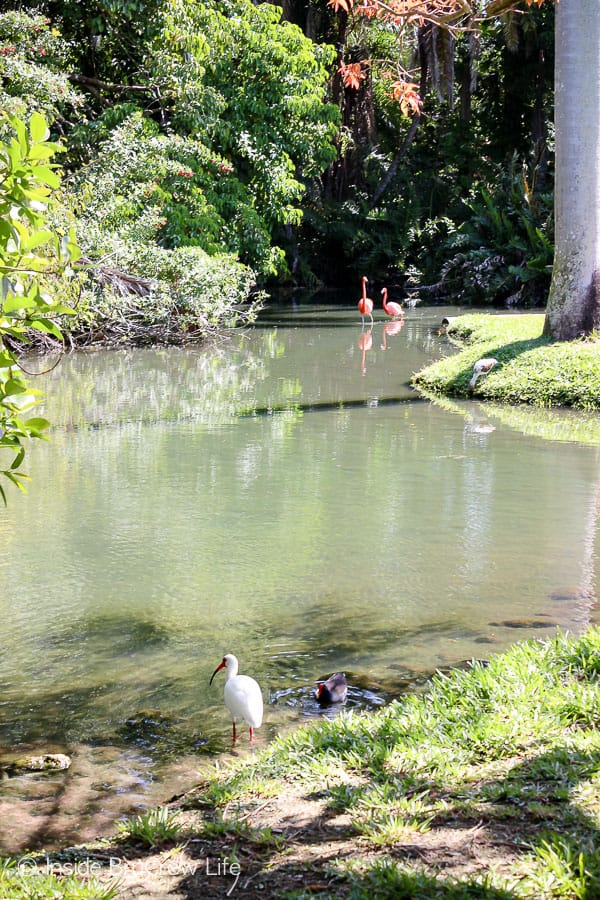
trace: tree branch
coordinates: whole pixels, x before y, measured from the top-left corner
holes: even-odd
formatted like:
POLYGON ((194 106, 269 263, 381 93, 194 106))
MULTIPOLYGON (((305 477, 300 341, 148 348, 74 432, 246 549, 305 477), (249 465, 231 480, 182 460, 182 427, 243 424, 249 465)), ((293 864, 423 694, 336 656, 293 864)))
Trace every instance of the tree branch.
POLYGON ((95 78, 75 74, 69 76, 70 83, 79 84, 96 94, 99 91, 106 91, 114 93, 124 93, 131 92, 152 94, 156 88, 145 85, 130 85, 107 83, 95 78))
POLYGON ((394 157, 388 169, 380 181, 369 207, 371 210, 375 209, 390 183, 398 168, 401 160, 411 144, 415 136, 420 123, 420 116, 414 116, 409 130, 400 148, 394 157))
POLYGON ((485 13, 487 17, 492 17, 504 14, 514 9, 518 2, 518 0, 492 0, 486 8, 485 13))

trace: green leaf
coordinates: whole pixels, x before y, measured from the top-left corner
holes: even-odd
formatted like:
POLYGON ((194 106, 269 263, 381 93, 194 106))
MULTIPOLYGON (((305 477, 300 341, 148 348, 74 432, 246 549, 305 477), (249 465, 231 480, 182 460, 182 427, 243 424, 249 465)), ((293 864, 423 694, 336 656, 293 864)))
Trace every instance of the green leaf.
POLYGON ((56 151, 54 146, 46 143, 33 145, 28 154, 28 159, 31 161, 35 161, 41 159, 48 159, 52 157, 56 151))
POLYGON ((40 165, 36 165, 33 170, 33 174, 36 179, 56 190, 60 185, 60 178, 53 170, 46 166, 40 165))
POLYGON ((29 126, 30 137, 33 142, 38 143, 47 140, 50 135, 49 129, 45 119, 39 112, 35 111, 31 116, 29 126))
POLYGON ((4 350, 0 350, 0 369, 10 367, 14 365, 16 361, 13 355, 8 350, 2 349, 4 350))
POLYGON ((10 480, 18 487, 21 492, 26 493, 26 487, 22 484, 22 480, 30 480, 30 477, 22 473, 14 473, 8 470, 5 470, 4 473, 6 477, 10 480))
POLYGON ((27 240, 23 242, 21 247, 22 251, 26 253, 48 242, 54 238, 53 232, 45 230, 47 231, 39 231, 30 236, 27 240))
POLYGON ((6 315, 22 310, 36 308, 38 304, 29 295, 23 296, 25 295, 14 294, 7 297, 2 306, 3 313, 6 315))
POLYGON ((28 327, 32 328, 45 333, 51 334, 59 340, 62 340, 62 334, 58 326, 53 322, 45 318, 38 318, 28 323, 28 327))
POLYGON ((40 417, 27 418, 26 423, 27 427, 40 431, 44 430, 50 427, 50 423, 47 419, 40 417))
POLYGON ((26 156, 29 146, 27 136, 25 123, 16 117, 11 120, 18 138, 18 146, 21 152, 22 157, 26 156))
POLYGON ((17 469, 22 462, 25 456, 25 448, 21 447, 15 458, 11 464, 10 469, 17 469))
POLYGON ((22 380, 18 380, 14 378, 9 378, 4 386, 4 391, 6 396, 11 396, 24 393, 27 389, 25 384, 22 380))

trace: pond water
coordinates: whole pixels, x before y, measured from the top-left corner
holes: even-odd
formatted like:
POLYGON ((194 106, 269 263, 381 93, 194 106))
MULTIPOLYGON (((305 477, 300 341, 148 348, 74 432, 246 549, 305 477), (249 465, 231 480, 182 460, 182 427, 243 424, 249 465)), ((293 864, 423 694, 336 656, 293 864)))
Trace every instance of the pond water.
MULTIPOLYGON (((267 706, 257 745, 319 713, 312 694, 316 680, 343 669, 350 685, 349 707, 373 708, 418 685, 435 669, 489 656, 524 638, 552 636, 558 626, 578 633, 596 619, 599 464, 596 417, 564 412, 489 408, 475 401, 433 403, 419 397, 408 385, 412 373, 451 350, 440 321, 460 309, 420 308, 408 311, 403 326, 377 320, 373 328, 362 327, 355 306, 304 306, 271 309, 257 326, 203 349, 160 349, 70 355, 40 381, 47 395, 44 413, 53 423, 50 443, 35 443, 26 464, 33 481, 25 498, 13 493, 1 517, 0 599, 3 653, 0 662, 0 751, 55 749, 74 757, 68 774, 16 777, 0 783, 0 814, 8 824, 0 844, 11 849, 68 837, 82 839, 110 825, 119 814, 159 801, 193 784, 205 762, 230 751, 231 723, 222 702, 223 675, 208 681, 224 652, 233 652, 261 685, 267 706)), ((248 752, 245 728, 235 753, 248 752)))

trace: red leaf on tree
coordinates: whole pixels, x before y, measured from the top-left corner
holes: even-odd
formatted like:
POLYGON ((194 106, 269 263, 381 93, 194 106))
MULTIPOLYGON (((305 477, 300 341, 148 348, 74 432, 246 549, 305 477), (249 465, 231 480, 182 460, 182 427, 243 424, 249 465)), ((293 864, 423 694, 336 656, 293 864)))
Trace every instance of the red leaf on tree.
POLYGON ((422 101, 419 95, 417 85, 401 80, 397 80, 392 85, 392 94, 394 99, 399 102, 403 115, 408 116, 412 114, 416 115, 420 115, 422 107, 422 101))
POLYGON ((356 90, 360 87, 360 82, 365 79, 366 75, 360 62, 356 63, 350 64, 342 64, 338 70, 346 87, 356 90))
POLYGON ((335 12, 338 12, 340 9, 349 14, 354 4, 354 0, 328 0, 328 5, 332 6, 335 12))

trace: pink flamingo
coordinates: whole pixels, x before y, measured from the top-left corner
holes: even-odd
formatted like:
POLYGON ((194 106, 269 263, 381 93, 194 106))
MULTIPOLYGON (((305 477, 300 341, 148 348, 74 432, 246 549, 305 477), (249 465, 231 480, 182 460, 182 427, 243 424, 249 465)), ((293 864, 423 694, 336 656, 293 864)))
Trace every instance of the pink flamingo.
POLYGON ((383 308, 385 313, 393 318, 397 318, 403 316, 404 312, 400 304, 394 301, 387 302, 387 296, 388 292, 387 288, 383 288, 381 292, 383 297, 383 308))
POLYGON ((358 303, 358 307, 364 326, 364 317, 369 316, 371 320, 371 324, 373 324, 373 309, 374 305, 373 300, 366 295, 366 286, 368 280, 366 276, 362 276, 362 295, 358 303))

